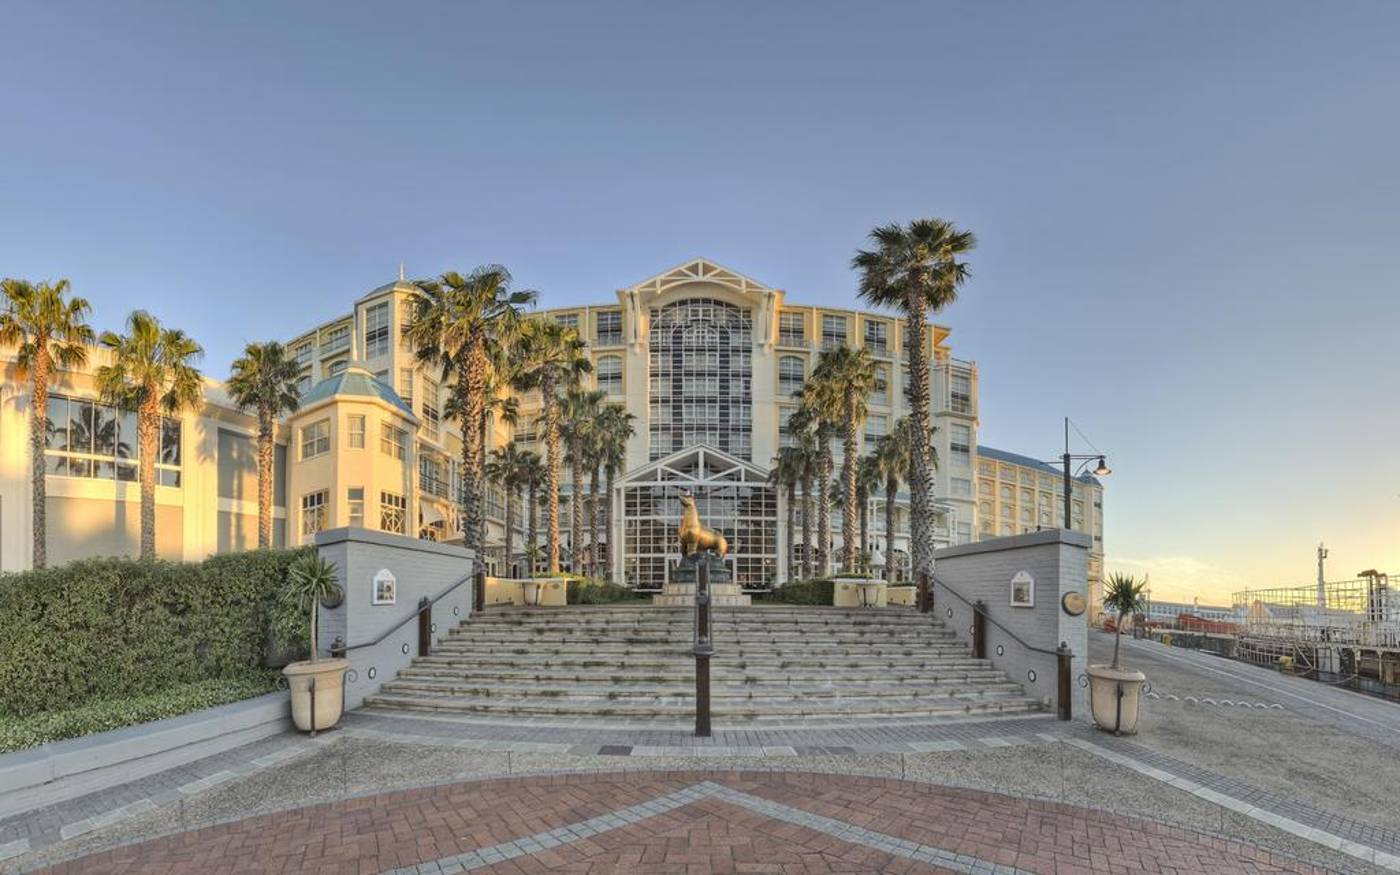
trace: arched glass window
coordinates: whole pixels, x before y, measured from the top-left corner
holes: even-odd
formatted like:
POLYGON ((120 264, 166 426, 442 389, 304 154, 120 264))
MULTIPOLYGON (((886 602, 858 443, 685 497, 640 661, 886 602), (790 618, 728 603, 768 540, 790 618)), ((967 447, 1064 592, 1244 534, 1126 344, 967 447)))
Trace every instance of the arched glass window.
POLYGON ((621 394, 623 390, 622 361, 619 356, 604 356, 598 359, 595 371, 598 389, 611 394, 621 394))
POLYGON ((654 460, 688 447, 707 444, 744 460, 750 459, 752 422, 752 323, 749 311, 724 302, 705 298, 687 298, 651 311, 650 341, 649 456, 654 460))
POLYGON ((783 395, 792 395, 796 393, 802 388, 805 378, 805 366, 803 361, 800 357, 792 356, 782 356, 779 360, 779 392, 783 395))

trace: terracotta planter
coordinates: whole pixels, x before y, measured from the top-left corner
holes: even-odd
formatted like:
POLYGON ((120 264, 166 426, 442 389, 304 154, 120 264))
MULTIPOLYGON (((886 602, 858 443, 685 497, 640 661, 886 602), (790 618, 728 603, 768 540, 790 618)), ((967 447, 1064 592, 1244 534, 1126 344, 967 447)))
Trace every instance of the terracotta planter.
POLYGON ((282 670, 288 680, 294 725, 300 730, 313 733, 334 727, 342 716, 344 675, 349 666, 348 659, 321 659, 315 662, 307 661, 291 663, 282 670))
POLYGON ((1114 668, 1104 665, 1088 666, 1087 673, 1089 678, 1091 709, 1095 723, 1102 729, 1119 735, 1136 734, 1143 686, 1147 678, 1142 672, 1132 669, 1114 668))

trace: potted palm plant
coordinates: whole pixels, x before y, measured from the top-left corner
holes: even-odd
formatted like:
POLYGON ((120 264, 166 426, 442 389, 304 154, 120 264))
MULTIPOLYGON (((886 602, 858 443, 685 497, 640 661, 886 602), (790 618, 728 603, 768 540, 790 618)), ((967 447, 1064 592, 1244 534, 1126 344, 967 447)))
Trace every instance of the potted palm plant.
POLYGON ((324 602, 329 608, 339 604, 343 594, 337 580, 337 568, 317 553, 310 553, 294 562, 289 568, 287 588, 283 596, 303 611, 310 611, 310 658, 306 661, 290 663, 283 670, 289 684, 293 721, 297 728, 315 735, 317 731, 334 727, 341 717, 343 706, 343 682, 349 660, 341 658, 321 658, 318 647, 318 609, 324 602))
POLYGON ((1122 628, 1125 618, 1146 612, 1145 581, 1140 581, 1129 575, 1114 572, 1105 582, 1103 602, 1105 610, 1117 614, 1112 665, 1090 665, 1087 671, 1090 681, 1091 708, 1095 722, 1101 729, 1119 734, 1135 734, 1137 726, 1142 689, 1147 677, 1142 672, 1123 668, 1120 660, 1122 628))

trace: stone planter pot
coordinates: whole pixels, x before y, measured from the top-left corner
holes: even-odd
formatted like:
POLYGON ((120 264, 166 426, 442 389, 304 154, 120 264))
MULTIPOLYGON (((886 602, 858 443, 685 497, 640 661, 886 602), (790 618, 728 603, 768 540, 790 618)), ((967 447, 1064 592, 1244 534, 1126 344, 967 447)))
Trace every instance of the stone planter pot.
POLYGON ((1131 669, 1117 669, 1104 665, 1088 666, 1091 709, 1095 723, 1102 729, 1119 735, 1136 733, 1143 687, 1147 677, 1141 672, 1131 669))
POLYGON ((294 725, 300 730, 312 733, 332 728, 338 723, 343 711, 343 693, 344 675, 349 666, 348 660, 331 658, 314 662, 306 661, 291 663, 282 670, 288 681, 294 725))

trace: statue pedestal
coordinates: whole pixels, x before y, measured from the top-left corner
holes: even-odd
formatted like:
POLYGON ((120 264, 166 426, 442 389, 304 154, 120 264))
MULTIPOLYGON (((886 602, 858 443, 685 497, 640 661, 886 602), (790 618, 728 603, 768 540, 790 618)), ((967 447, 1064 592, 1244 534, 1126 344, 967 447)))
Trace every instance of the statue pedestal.
POLYGON ((729 569, 723 560, 711 554, 683 558, 661 593, 653 596, 653 606, 665 607, 693 606, 695 602, 697 568, 700 562, 707 562, 709 571, 708 576, 712 605, 718 607, 751 605, 751 597, 743 593, 739 585, 731 582, 729 569))

